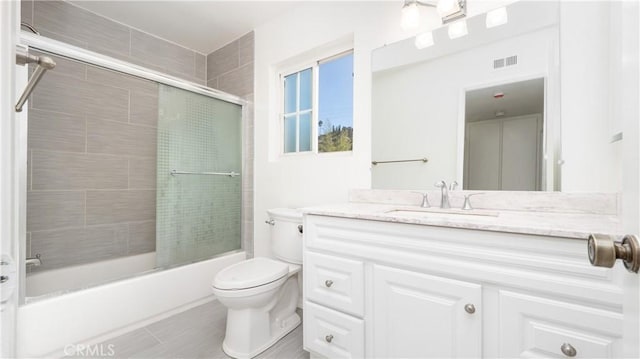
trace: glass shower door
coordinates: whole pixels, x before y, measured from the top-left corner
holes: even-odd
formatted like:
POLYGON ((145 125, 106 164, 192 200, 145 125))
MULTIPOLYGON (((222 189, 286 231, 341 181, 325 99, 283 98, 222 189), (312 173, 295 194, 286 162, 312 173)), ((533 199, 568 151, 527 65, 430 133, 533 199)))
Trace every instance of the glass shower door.
POLYGON ((240 172, 242 167, 241 134, 242 107, 237 105, 168 86, 161 85, 159 91, 159 107, 157 169, 157 231, 156 235, 157 267, 163 267, 192 262, 241 248, 241 194, 242 186, 240 172))

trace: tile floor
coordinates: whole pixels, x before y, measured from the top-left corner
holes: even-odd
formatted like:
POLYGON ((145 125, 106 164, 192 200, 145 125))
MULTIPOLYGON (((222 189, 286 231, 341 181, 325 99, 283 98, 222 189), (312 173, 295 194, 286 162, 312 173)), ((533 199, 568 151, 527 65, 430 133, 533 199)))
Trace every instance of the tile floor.
MULTIPOLYGON (((224 337, 226 325, 226 308, 217 301, 213 301, 202 305, 104 342, 103 345, 113 344, 115 355, 110 358, 229 358, 222 350, 222 342, 224 337)), ((309 353, 302 349, 302 324, 268 350, 260 354, 257 358, 309 359, 309 353)))

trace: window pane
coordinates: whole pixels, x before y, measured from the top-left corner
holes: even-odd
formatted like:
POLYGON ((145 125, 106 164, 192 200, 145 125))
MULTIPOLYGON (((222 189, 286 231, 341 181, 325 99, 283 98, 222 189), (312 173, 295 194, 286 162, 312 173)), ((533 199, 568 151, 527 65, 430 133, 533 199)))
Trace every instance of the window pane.
POLYGON ((319 64, 319 74, 318 139, 318 152, 352 151, 353 129, 353 53, 319 64))
POLYGON ((285 116, 284 121, 284 152, 287 153, 292 152, 296 152, 296 115, 289 116, 285 116))
POLYGON ((300 72, 300 111, 311 109, 312 103, 312 69, 310 68, 300 72))
POLYGON ((300 115, 299 142, 299 147, 300 145, 299 151, 311 151, 312 129, 312 116, 310 112, 300 115))
POLYGON ((285 77, 284 102, 284 113, 291 113, 296 111, 297 79, 299 73, 295 73, 285 77))

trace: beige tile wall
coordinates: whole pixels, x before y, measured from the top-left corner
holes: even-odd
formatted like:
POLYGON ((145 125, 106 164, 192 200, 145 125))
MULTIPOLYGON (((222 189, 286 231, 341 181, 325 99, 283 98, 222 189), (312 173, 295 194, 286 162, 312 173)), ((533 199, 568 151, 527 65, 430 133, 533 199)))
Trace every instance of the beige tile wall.
MULTIPOLYGON (((157 84, 56 57, 56 69, 46 74, 29 101, 27 232, 27 255, 42 254, 43 265, 33 271, 56 268, 154 251, 155 246, 156 159, 158 95, 157 84)), ((45 36, 206 85, 206 56, 102 17, 63 1, 44 1, 22 0, 22 20, 33 25, 45 36)))
POLYGON ((30 100, 28 142, 27 248, 31 257, 37 253, 42 255, 43 265, 30 270, 38 271, 155 251, 155 231, 157 112, 157 84, 55 57, 59 67, 45 75, 30 100))
MULTIPOLYGON (((158 99, 157 84, 58 58, 56 70, 47 73, 31 98, 29 106, 27 236, 27 255, 42 254, 44 265, 33 270, 43 270, 148 252, 155 250, 156 131, 158 99)), ((243 171, 243 248, 253 257, 253 69, 254 37, 252 32, 207 56, 122 25, 65 2, 22 0, 22 20, 33 25, 46 36, 241 96, 249 101, 243 135, 245 160, 243 171)))

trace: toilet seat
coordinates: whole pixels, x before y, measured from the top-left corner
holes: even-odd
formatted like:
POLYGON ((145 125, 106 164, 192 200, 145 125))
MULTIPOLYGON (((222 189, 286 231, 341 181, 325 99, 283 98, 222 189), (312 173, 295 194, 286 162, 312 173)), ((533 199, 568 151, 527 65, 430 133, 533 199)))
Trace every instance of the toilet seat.
POLYGON ((262 257, 258 257, 240 262, 230 266, 224 269, 217 274, 213 282, 213 287, 219 290, 231 291, 240 290, 244 290, 267 285, 276 282, 287 277, 289 273, 289 265, 285 263, 271 259, 262 257))

